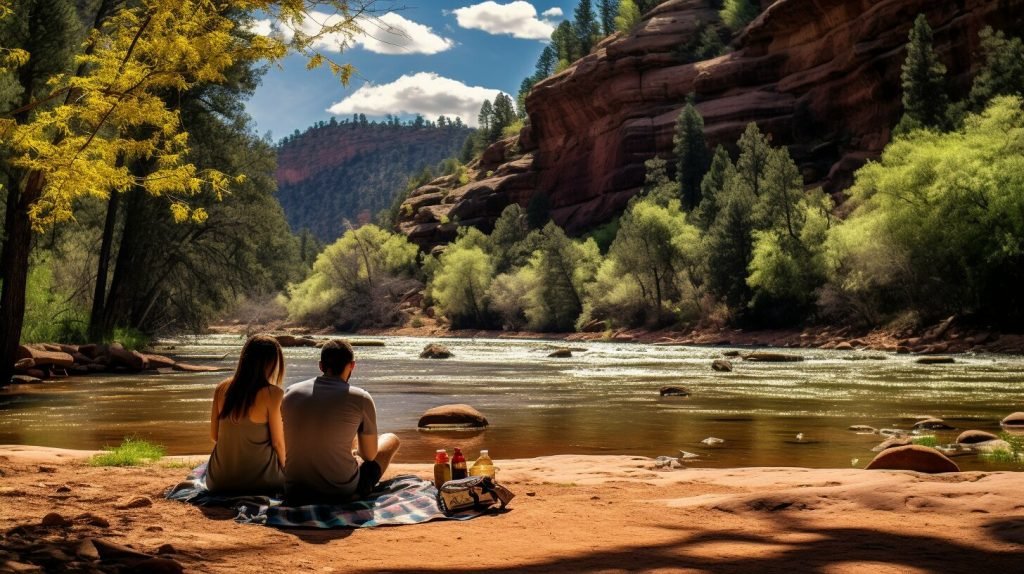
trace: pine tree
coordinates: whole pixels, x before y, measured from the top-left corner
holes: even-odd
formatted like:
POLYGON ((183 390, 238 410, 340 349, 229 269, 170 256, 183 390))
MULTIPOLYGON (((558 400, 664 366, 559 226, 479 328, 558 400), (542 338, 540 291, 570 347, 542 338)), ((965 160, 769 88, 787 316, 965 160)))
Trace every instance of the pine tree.
POLYGON ((716 148, 709 168, 701 183, 701 199, 697 208, 693 213, 693 222, 706 232, 717 216, 719 209, 719 198, 723 191, 728 180, 735 175, 735 168, 729 155, 723 146, 719 145, 716 148))
POLYGON ((547 45, 542 51, 537 60, 534 77, 535 81, 539 81, 548 77, 554 73, 558 63, 558 57, 551 45, 547 45))
POLYGON ((581 0, 575 9, 573 27, 579 49, 579 58, 589 54, 595 42, 595 38, 599 37, 599 25, 592 6, 592 0, 581 0))
POLYGON ((907 58, 902 68, 902 78, 904 115, 896 131, 905 132, 917 127, 933 128, 942 126, 948 105, 948 97, 946 89, 946 68, 939 60, 933 48, 933 33, 925 17, 922 13, 917 18, 910 33, 910 38, 907 48, 907 58))
POLYGON ((573 62, 580 57, 579 43, 572 23, 567 20, 563 20, 556 28, 552 35, 552 45, 557 58, 554 71, 556 73, 567 67, 573 62))
POLYGON ((981 47, 984 57, 984 64, 975 76, 969 98, 971 110, 977 112, 983 110, 994 97, 1002 95, 1024 95, 1024 41, 1015 37, 1009 38, 1001 31, 995 33, 991 27, 987 27, 980 33, 981 47))
POLYGON ((494 110, 493 105, 490 100, 484 100, 478 113, 478 128, 481 132, 489 134, 494 118, 494 110))
POLYGON ((503 137, 503 132, 505 128, 513 124, 517 118, 515 107, 511 97, 503 93, 499 93, 495 98, 493 106, 493 119, 489 128, 490 132, 489 139, 491 143, 498 141, 503 137))
POLYGON ((599 0, 598 5, 598 10, 602 34, 607 37, 616 31, 615 19, 618 14, 619 4, 619 0, 599 0))
POLYGON ((772 149, 768 137, 763 134, 755 123, 751 122, 738 141, 738 145, 740 152, 736 165, 738 184, 745 186, 755 198, 760 196, 764 187, 765 171, 772 149))
POLYGON ((692 104, 687 104, 681 112, 677 120, 674 139, 674 151, 677 157, 677 177, 679 184, 679 190, 683 208, 688 211, 692 211, 699 205, 701 198, 701 183, 708 168, 708 152, 704 134, 704 122, 702 117, 692 104))
POLYGON ((525 120, 526 116, 526 99, 530 91, 537 81, 536 77, 531 76, 523 79, 516 100, 516 109, 518 118, 525 120))

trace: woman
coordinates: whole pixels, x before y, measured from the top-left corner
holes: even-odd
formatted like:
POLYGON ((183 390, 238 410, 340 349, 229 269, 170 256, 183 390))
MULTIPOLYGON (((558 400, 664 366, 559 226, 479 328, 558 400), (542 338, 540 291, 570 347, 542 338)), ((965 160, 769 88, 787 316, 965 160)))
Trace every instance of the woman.
POLYGON ((283 394, 284 362, 281 347, 275 338, 264 335, 257 335, 250 338, 243 347, 234 376, 220 383, 215 392, 211 416, 211 433, 215 446, 210 458, 206 476, 206 485, 211 492, 249 494, 275 494, 283 491, 286 455, 281 405, 283 394))

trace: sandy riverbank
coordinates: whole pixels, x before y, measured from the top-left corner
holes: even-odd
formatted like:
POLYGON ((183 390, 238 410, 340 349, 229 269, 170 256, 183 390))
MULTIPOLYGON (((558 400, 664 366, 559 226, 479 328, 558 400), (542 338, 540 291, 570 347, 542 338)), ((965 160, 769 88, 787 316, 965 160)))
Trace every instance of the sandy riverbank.
MULTIPOLYGON (((141 468, 94 468, 83 464, 88 452, 0 445, 0 549, 19 559, 57 565, 54 550, 72 554, 85 538, 101 539, 155 555, 160 546, 189 572, 372 572, 482 571, 550 572, 663 571, 722 572, 936 572, 1017 571, 1024 558, 1024 473, 965 473, 931 476, 899 471, 823 470, 776 468, 656 470, 651 459, 625 456, 562 456, 500 461, 499 479, 518 495, 505 515, 483 517, 464 523, 445 522, 357 531, 286 531, 235 524, 227 515, 161 499, 162 491, 186 475, 186 465, 202 457, 179 457, 141 468), (42 518, 51 511, 74 521, 71 527, 39 528, 42 518), (116 506, 136 497, 147 497, 153 505, 121 510, 116 506), (90 512, 101 520, 77 518, 90 512)), ((429 475, 428 465, 399 464, 388 472, 429 475)))

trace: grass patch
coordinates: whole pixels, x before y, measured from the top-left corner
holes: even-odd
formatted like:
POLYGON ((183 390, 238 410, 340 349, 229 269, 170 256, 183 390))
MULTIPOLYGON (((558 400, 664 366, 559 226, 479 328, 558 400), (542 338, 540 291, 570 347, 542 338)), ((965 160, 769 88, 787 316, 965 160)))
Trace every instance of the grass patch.
POLYGON ((988 462, 996 463, 1009 464, 1019 463, 1020 461, 1015 453, 1005 449, 998 449, 988 453, 984 453, 980 456, 988 462))
POLYGON ((106 342, 115 342, 120 343, 126 350, 141 351, 150 345, 151 341, 151 337, 135 329, 129 328, 115 328, 112 335, 111 340, 106 342))
POLYGON ((106 452, 92 456, 88 462, 91 466, 109 466, 120 467, 135 466, 152 463, 161 459, 166 454, 166 449, 161 445, 154 444, 136 437, 126 437, 120 446, 102 448, 106 452))
POLYGON ((912 444, 919 445, 934 448, 939 445, 938 439, 934 436, 920 436, 912 439, 912 444))

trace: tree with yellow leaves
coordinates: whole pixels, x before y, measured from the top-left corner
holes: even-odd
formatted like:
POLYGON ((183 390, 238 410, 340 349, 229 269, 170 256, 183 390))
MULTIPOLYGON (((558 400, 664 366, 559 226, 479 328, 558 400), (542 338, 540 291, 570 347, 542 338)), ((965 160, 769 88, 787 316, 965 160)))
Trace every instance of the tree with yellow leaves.
MULTIPOLYGON (((167 199, 172 217, 178 221, 203 222, 206 211, 191 208, 188 199, 202 192, 222 197, 240 178, 211 170, 201 171, 188 161, 189 143, 172 96, 201 84, 223 82, 225 71, 238 59, 277 61, 292 51, 308 56, 311 68, 326 64, 345 83, 354 70, 329 59, 316 50, 328 38, 343 43, 361 33, 360 24, 372 15, 374 1, 326 0, 320 3, 303 0, 101 0, 89 29, 65 69, 49 70, 45 77, 35 73, 42 55, 0 36, 0 76, 14 83, 18 94, 0 107, 0 167, 7 196, 2 253, 3 285, 0 294, 0 385, 9 381, 22 328, 27 270, 33 233, 73 218, 77 200, 86 197, 106 198, 134 187, 167 199), (241 24, 232 14, 267 14, 293 34, 265 36, 233 34, 241 24), (141 174, 131 166, 143 160, 150 167, 141 174), (314 18, 313 10, 330 13, 329 19, 314 18)), ((19 18, 30 24, 39 21, 39 11, 62 4, 73 5, 72 0, 0 0, 0 25, 19 18)), ((29 48, 37 36, 28 31, 29 48)))

